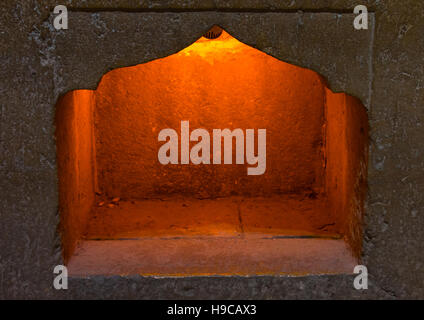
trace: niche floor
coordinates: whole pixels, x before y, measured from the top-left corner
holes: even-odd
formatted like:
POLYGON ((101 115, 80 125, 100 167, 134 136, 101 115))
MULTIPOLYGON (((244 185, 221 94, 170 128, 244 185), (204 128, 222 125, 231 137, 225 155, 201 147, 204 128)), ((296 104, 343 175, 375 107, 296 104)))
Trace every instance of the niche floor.
POLYGON ((237 197, 199 200, 179 197, 171 197, 151 200, 127 201, 113 201, 101 200, 97 202, 102 205, 94 207, 88 226, 85 238, 94 240, 117 239, 135 239, 145 237, 158 237, 195 236, 203 235, 214 236, 231 236, 255 233, 274 235, 327 237, 336 238, 341 237, 332 231, 331 217, 327 215, 326 200, 312 199, 307 196, 293 195, 252 198, 245 198, 237 197))
POLYGON ((188 275, 211 275, 296 274, 327 273, 352 273, 355 261, 341 236, 332 231, 332 224, 321 222, 327 210, 325 200, 313 198, 306 195, 286 195, 262 198, 246 198, 236 197, 216 199, 187 199, 180 197, 133 201, 99 199, 92 212, 84 239, 79 245, 69 263, 70 272, 73 276, 96 274, 133 274, 167 276, 188 275))

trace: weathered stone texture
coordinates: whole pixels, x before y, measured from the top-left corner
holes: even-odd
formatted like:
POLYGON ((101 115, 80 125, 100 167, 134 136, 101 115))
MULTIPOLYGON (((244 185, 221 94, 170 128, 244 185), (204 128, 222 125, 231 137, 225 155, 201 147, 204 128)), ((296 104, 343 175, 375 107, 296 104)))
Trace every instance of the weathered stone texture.
POLYGON ((0 177, 0 298, 286 298, 424 298, 424 173, 424 125, 424 3, 420 1, 364 1, 372 12, 369 31, 353 31, 351 11, 358 1, 142 1, 79 1, 62 1, 70 10, 70 30, 54 31, 51 14, 56 1, 7 1, 0 7, 0 177), (328 79, 330 87, 336 91, 344 91, 360 98, 368 108, 371 132, 370 160, 368 179, 369 188, 366 215, 363 261, 369 268, 371 282, 369 291, 359 292, 352 288, 353 276, 267 277, 241 277, 160 279, 133 277, 70 279, 70 290, 61 293, 52 288, 53 266, 61 263, 60 242, 56 228, 59 220, 54 131, 55 105, 59 96, 73 89, 94 89, 103 73, 114 68, 132 65, 168 55, 190 44, 213 24, 220 24, 236 38, 287 62, 313 69, 328 79))

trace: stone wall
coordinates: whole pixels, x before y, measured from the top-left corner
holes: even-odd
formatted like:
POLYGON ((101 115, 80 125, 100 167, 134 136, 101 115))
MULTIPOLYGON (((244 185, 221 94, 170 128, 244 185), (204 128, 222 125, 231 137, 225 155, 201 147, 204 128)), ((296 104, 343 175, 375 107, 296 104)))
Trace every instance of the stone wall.
POLYGON ((370 30, 357 32, 352 25, 354 5, 360 4, 352 0, 300 1, 143 1, 135 6, 136 1, 63 1, 69 10, 69 30, 56 31, 53 27, 51 14, 57 1, 17 1, 5 0, 0 9, 0 151, 0 298, 7 298, 337 298, 424 298, 424 203, 423 199, 424 179, 423 145, 424 93, 424 2, 412 0, 399 1, 393 0, 362 1, 370 11, 370 30), (368 107, 371 139, 365 224, 362 261, 368 268, 370 275, 369 290, 360 292, 352 288, 352 275, 292 277, 212 277, 186 278, 98 277, 83 279, 70 279, 68 291, 56 291, 52 286, 54 265, 62 263, 60 237, 58 231, 58 185, 54 131, 55 106, 60 96, 73 89, 95 89, 102 75, 113 68, 133 65, 169 55, 193 42, 213 24, 219 24, 241 41, 287 62, 314 70, 326 78, 331 89, 358 97, 368 107))

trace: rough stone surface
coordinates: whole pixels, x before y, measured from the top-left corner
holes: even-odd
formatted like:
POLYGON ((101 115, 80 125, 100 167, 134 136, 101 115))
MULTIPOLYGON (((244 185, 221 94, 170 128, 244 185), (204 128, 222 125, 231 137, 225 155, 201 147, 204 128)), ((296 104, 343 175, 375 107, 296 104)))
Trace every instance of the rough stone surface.
POLYGON ((51 13, 56 1, 7 1, 0 8, 0 166, 0 298, 256 298, 278 299, 295 298, 424 298, 424 292, 424 197, 423 125, 424 77, 424 2, 412 0, 399 1, 391 0, 365 1, 376 21, 368 31, 354 31, 349 16, 357 2, 353 0, 301 1, 144 1, 136 6, 134 1, 63 1, 70 9, 70 30, 56 32, 52 26, 51 13), (366 213, 363 262, 369 268, 370 278, 369 290, 361 292, 352 289, 353 276, 268 277, 196 277, 182 278, 98 277, 70 280, 68 291, 57 291, 52 288, 53 267, 62 262, 59 236, 56 229, 59 220, 54 129, 55 105, 59 96, 73 89, 94 89, 102 74, 116 67, 132 65, 167 55, 187 46, 214 23, 220 24, 240 40, 285 61, 313 69, 328 79, 330 87, 336 91, 344 91, 361 99, 368 106, 371 132, 370 161, 368 179, 369 188, 366 213), (136 19, 127 21, 126 14, 132 14, 136 19))
MULTIPOLYGON (((323 189, 323 131, 325 112, 325 89, 320 77, 314 72, 285 63, 240 42, 225 33, 221 36, 226 40, 202 41, 176 54, 133 67, 116 69, 104 75, 95 93, 96 99, 93 128, 96 139, 96 166, 99 190, 111 197, 141 199, 167 196, 175 194, 199 198, 227 197, 231 195, 254 196, 273 194, 319 192, 323 189), (266 128, 266 162, 263 173, 254 177, 248 176, 248 168, 258 166, 245 163, 221 166, 188 164, 162 165, 158 160, 158 153, 164 142, 158 142, 158 133, 165 128, 173 128, 183 143, 182 120, 188 120, 189 133, 198 128, 205 128, 209 134, 209 162, 213 162, 213 150, 218 142, 213 133, 213 129, 238 128, 244 131, 249 128, 266 128), (220 49, 210 49, 210 43, 221 44, 220 49)), ((255 129, 255 142, 259 137, 255 129)), ((182 159, 182 151, 178 156, 182 159)))

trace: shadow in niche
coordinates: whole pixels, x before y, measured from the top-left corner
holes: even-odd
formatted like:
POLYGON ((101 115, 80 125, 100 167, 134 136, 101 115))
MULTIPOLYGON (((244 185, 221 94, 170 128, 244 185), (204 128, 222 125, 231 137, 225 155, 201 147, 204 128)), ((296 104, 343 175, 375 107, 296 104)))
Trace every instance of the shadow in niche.
MULTIPOLYGON (((365 195, 368 145, 368 123, 366 110, 358 100, 345 94, 335 94, 328 89, 323 78, 313 71, 288 64, 240 42, 227 33, 215 28, 188 47, 168 57, 131 67, 117 69, 105 74, 96 90, 78 90, 67 93, 57 104, 56 131, 60 197, 61 231, 64 257, 72 276, 96 274, 191 275, 226 275, 351 273, 361 250, 363 203, 365 195), (177 164, 162 165, 158 159, 158 150, 164 143, 157 140, 161 129, 172 128, 178 133, 183 120, 189 121, 190 130, 202 127, 212 134, 213 129, 266 129, 266 171, 261 175, 247 175, 248 164, 232 164, 181 164, 181 154, 177 164)), ((179 134, 178 147, 183 142, 179 134)), ((190 141, 190 148, 198 142, 190 141)), ((237 145, 233 138, 233 151, 237 145)))

